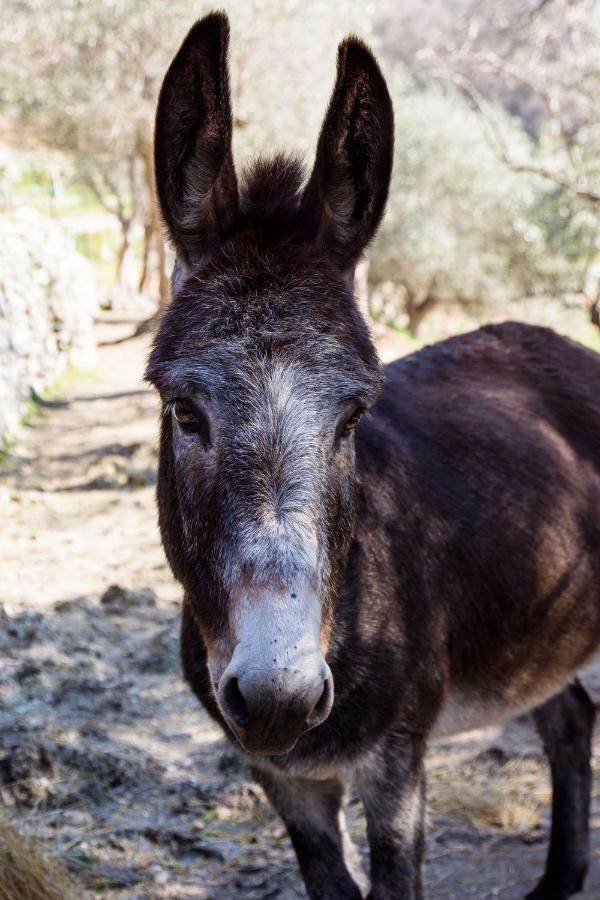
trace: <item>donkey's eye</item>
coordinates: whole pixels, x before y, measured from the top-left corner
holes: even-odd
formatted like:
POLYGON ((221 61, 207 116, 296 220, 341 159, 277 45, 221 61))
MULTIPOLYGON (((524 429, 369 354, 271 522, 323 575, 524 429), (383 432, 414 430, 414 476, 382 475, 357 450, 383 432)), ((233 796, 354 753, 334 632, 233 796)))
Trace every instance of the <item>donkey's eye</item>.
POLYGON ((357 408, 348 418, 344 423, 341 431, 343 435, 349 435, 356 427, 361 419, 363 413, 362 409, 357 408))
POLYGON ((185 400, 175 400, 172 404, 172 410, 173 416, 186 434, 197 434, 206 445, 210 440, 210 431, 207 418, 204 413, 189 401, 185 400))
POLYGON ((193 426, 196 420, 196 416, 194 411, 186 401, 178 400, 173 402, 172 410, 175 418, 181 425, 188 426, 193 426))

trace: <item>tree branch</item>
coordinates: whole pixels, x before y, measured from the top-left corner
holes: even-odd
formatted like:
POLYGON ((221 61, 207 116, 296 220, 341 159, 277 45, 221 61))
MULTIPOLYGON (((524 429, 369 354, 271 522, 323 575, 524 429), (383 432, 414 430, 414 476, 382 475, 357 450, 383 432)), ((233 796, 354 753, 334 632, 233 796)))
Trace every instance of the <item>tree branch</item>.
POLYGON ((464 76, 452 70, 444 69, 437 69, 432 72, 433 77, 453 83, 458 89, 471 103, 480 115, 484 126, 484 132, 490 146, 500 160, 512 171, 518 173, 535 175, 548 180, 578 197, 593 203, 600 203, 600 191, 590 187, 585 181, 575 180, 552 170, 548 165, 515 160, 512 156, 498 122, 490 107, 475 86, 464 76))

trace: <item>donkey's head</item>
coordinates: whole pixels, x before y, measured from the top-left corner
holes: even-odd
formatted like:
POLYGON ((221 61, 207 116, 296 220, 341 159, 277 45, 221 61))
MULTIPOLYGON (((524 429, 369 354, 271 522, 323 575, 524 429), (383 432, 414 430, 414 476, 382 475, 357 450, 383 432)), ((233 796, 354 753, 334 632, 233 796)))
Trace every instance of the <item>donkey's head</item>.
POLYGON ((301 166, 281 156, 256 163, 238 186, 231 153, 232 122, 227 71, 228 22, 223 14, 212 14, 193 26, 165 77, 157 109, 155 148, 157 188, 163 216, 177 255, 171 304, 163 318, 149 362, 148 377, 160 391, 163 407, 158 495, 160 524, 166 551, 176 577, 184 584, 192 615, 206 647, 211 679, 220 710, 245 748, 274 755, 288 751, 303 733, 325 721, 333 703, 333 681, 326 661, 337 597, 353 529, 354 428, 379 391, 380 369, 369 335, 352 295, 354 265, 379 224, 387 195, 392 159, 392 107, 385 83, 371 52, 357 39, 348 39, 339 46, 337 80, 318 143, 315 167, 304 189, 301 166))

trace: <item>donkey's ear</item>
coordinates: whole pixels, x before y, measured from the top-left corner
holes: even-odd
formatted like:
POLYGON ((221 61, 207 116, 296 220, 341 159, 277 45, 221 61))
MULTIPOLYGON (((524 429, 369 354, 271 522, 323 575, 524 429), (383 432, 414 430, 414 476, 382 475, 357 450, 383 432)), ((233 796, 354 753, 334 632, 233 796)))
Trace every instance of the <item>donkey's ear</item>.
POLYGON ((382 217, 388 193, 393 157, 393 109, 386 83, 377 63, 369 48, 357 38, 351 37, 340 44, 338 51, 336 83, 319 137, 315 165, 303 197, 301 211, 309 236, 321 243, 335 258, 343 270, 351 270, 375 232, 382 217))
POLYGON ((213 13, 200 20, 192 27, 167 71, 160 93, 156 116, 155 139, 155 167, 157 191, 161 209, 169 234, 179 256, 185 265, 193 265, 214 251, 229 235, 238 215, 238 190, 231 148, 232 126, 227 55, 229 40, 229 24, 225 13, 213 13))

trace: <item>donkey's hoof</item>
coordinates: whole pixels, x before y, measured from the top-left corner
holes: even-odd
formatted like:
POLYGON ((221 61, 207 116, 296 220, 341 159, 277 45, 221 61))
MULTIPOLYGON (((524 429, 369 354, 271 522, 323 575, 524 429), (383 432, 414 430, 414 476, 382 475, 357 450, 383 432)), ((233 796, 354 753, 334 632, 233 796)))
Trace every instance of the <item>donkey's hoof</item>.
POLYGON ((550 886, 545 882, 541 882, 535 889, 526 895, 525 900, 568 900, 569 893, 566 893, 561 889, 554 888, 550 886))
POLYGON ((587 866, 581 867, 580 871, 573 872, 562 878, 545 875, 541 880, 535 889, 526 895, 525 900, 565 900, 580 892, 583 888, 587 870, 587 866))
POLYGON ((561 891, 557 892, 544 883, 540 883, 535 889, 526 895, 525 900, 567 900, 569 895, 561 891))

